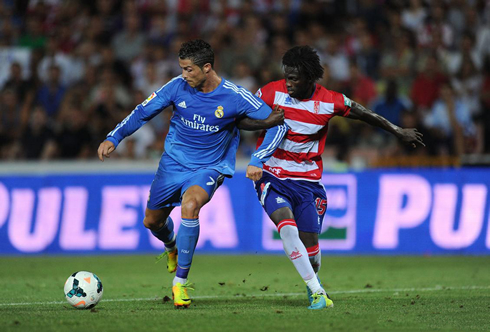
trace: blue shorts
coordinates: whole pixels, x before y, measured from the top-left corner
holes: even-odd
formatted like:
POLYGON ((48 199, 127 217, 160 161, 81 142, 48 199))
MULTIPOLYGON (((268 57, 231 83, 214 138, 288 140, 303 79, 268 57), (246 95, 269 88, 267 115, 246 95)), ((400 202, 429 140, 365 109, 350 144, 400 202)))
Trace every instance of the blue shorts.
POLYGON ((264 172, 262 178, 254 184, 259 199, 264 209, 269 216, 278 209, 284 207, 288 207, 293 213, 298 229, 303 232, 320 233, 321 231, 324 217, 327 206, 327 199, 325 189, 321 183, 301 180, 293 180, 287 179, 281 180, 268 173, 264 172))
POLYGON ((169 207, 180 206, 182 197, 186 190, 192 186, 197 185, 203 188, 208 194, 210 200, 216 190, 224 182, 224 176, 216 170, 206 168, 190 169, 178 163, 170 157, 164 155, 151 185, 147 208, 154 210, 169 207))

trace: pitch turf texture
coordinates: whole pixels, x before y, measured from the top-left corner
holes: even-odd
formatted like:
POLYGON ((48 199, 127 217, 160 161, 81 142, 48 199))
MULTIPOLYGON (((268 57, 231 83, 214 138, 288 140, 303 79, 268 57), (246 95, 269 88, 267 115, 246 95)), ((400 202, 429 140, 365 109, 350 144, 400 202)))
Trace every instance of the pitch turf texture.
POLYGON ((155 256, 145 255, 140 256, 42 257, 0 257, 0 331, 296 331, 490 331, 490 257, 374 257, 324 256, 320 275, 335 304, 335 308, 318 311, 307 310, 307 298, 304 284, 286 257, 280 255, 216 256, 197 254, 189 279, 195 283, 196 290, 192 292, 193 302, 190 308, 177 310, 172 306, 170 285, 173 276, 166 271, 165 261, 155 264, 155 256), (93 310, 77 310, 68 305, 63 296, 63 284, 70 274, 79 270, 87 270, 95 273, 101 278, 104 288, 103 300, 93 310))

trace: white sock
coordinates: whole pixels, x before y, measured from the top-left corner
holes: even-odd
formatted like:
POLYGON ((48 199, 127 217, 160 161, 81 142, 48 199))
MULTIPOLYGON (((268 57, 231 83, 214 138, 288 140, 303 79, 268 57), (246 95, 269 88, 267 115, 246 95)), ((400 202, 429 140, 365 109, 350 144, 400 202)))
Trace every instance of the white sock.
POLYGON ((322 294, 325 294, 325 292, 323 288, 320 285, 316 276, 315 274, 315 277, 307 281, 305 281, 307 285, 313 294, 317 293, 318 292, 322 294))
POLYGON ((308 258, 308 254, 306 249, 299 237, 299 233, 295 221, 291 219, 282 220, 277 226, 279 233, 283 243, 284 251, 290 259, 298 272, 313 293, 323 290, 319 284, 314 270, 308 258))
POLYGON ((317 245, 310 247, 306 248, 308 253, 309 259, 309 260, 317 276, 321 266, 321 251, 319 246, 317 243, 317 245))
POLYGON ((174 287, 177 283, 181 283, 182 285, 186 283, 184 282, 187 282, 187 278, 183 279, 185 278, 174 277, 173 281, 173 285, 174 287))

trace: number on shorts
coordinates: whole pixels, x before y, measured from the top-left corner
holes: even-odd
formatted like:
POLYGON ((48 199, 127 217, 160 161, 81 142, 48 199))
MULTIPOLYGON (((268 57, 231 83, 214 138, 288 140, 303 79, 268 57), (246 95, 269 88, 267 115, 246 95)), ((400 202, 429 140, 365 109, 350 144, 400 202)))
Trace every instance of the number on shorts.
POLYGON ((322 215, 325 213, 327 206, 327 200, 319 198, 315 198, 317 199, 315 201, 318 215, 322 215))

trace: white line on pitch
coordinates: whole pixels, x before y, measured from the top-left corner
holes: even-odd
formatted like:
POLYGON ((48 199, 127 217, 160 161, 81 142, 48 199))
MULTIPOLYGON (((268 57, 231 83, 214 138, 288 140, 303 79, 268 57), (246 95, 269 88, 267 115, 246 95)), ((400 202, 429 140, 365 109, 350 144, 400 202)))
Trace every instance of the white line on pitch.
MULTIPOLYGON (((345 294, 368 293, 395 292, 415 292, 432 291, 455 290, 475 290, 490 289, 490 286, 463 286, 457 287, 435 286, 437 287, 423 288, 403 288, 381 289, 375 289, 371 288, 363 289, 350 290, 328 291, 329 294, 345 294)), ((273 297, 296 296, 302 296, 306 293, 302 292, 303 293, 275 293, 269 294, 265 293, 245 295, 221 296, 210 295, 208 296, 193 296, 192 299, 212 299, 214 298, 227 299, 261 297, 273 297)), ((54 301, 50 302, 30 302, 8 303, 0 303, 0 306, 18 306, 41 305, 54 305, 67 303, 64 301, 54 301)), ((151 297, 147 298, 130 298, 108 299, 103 300, 100 302, 124 302, 161 300, 161 297, 151 297)))

